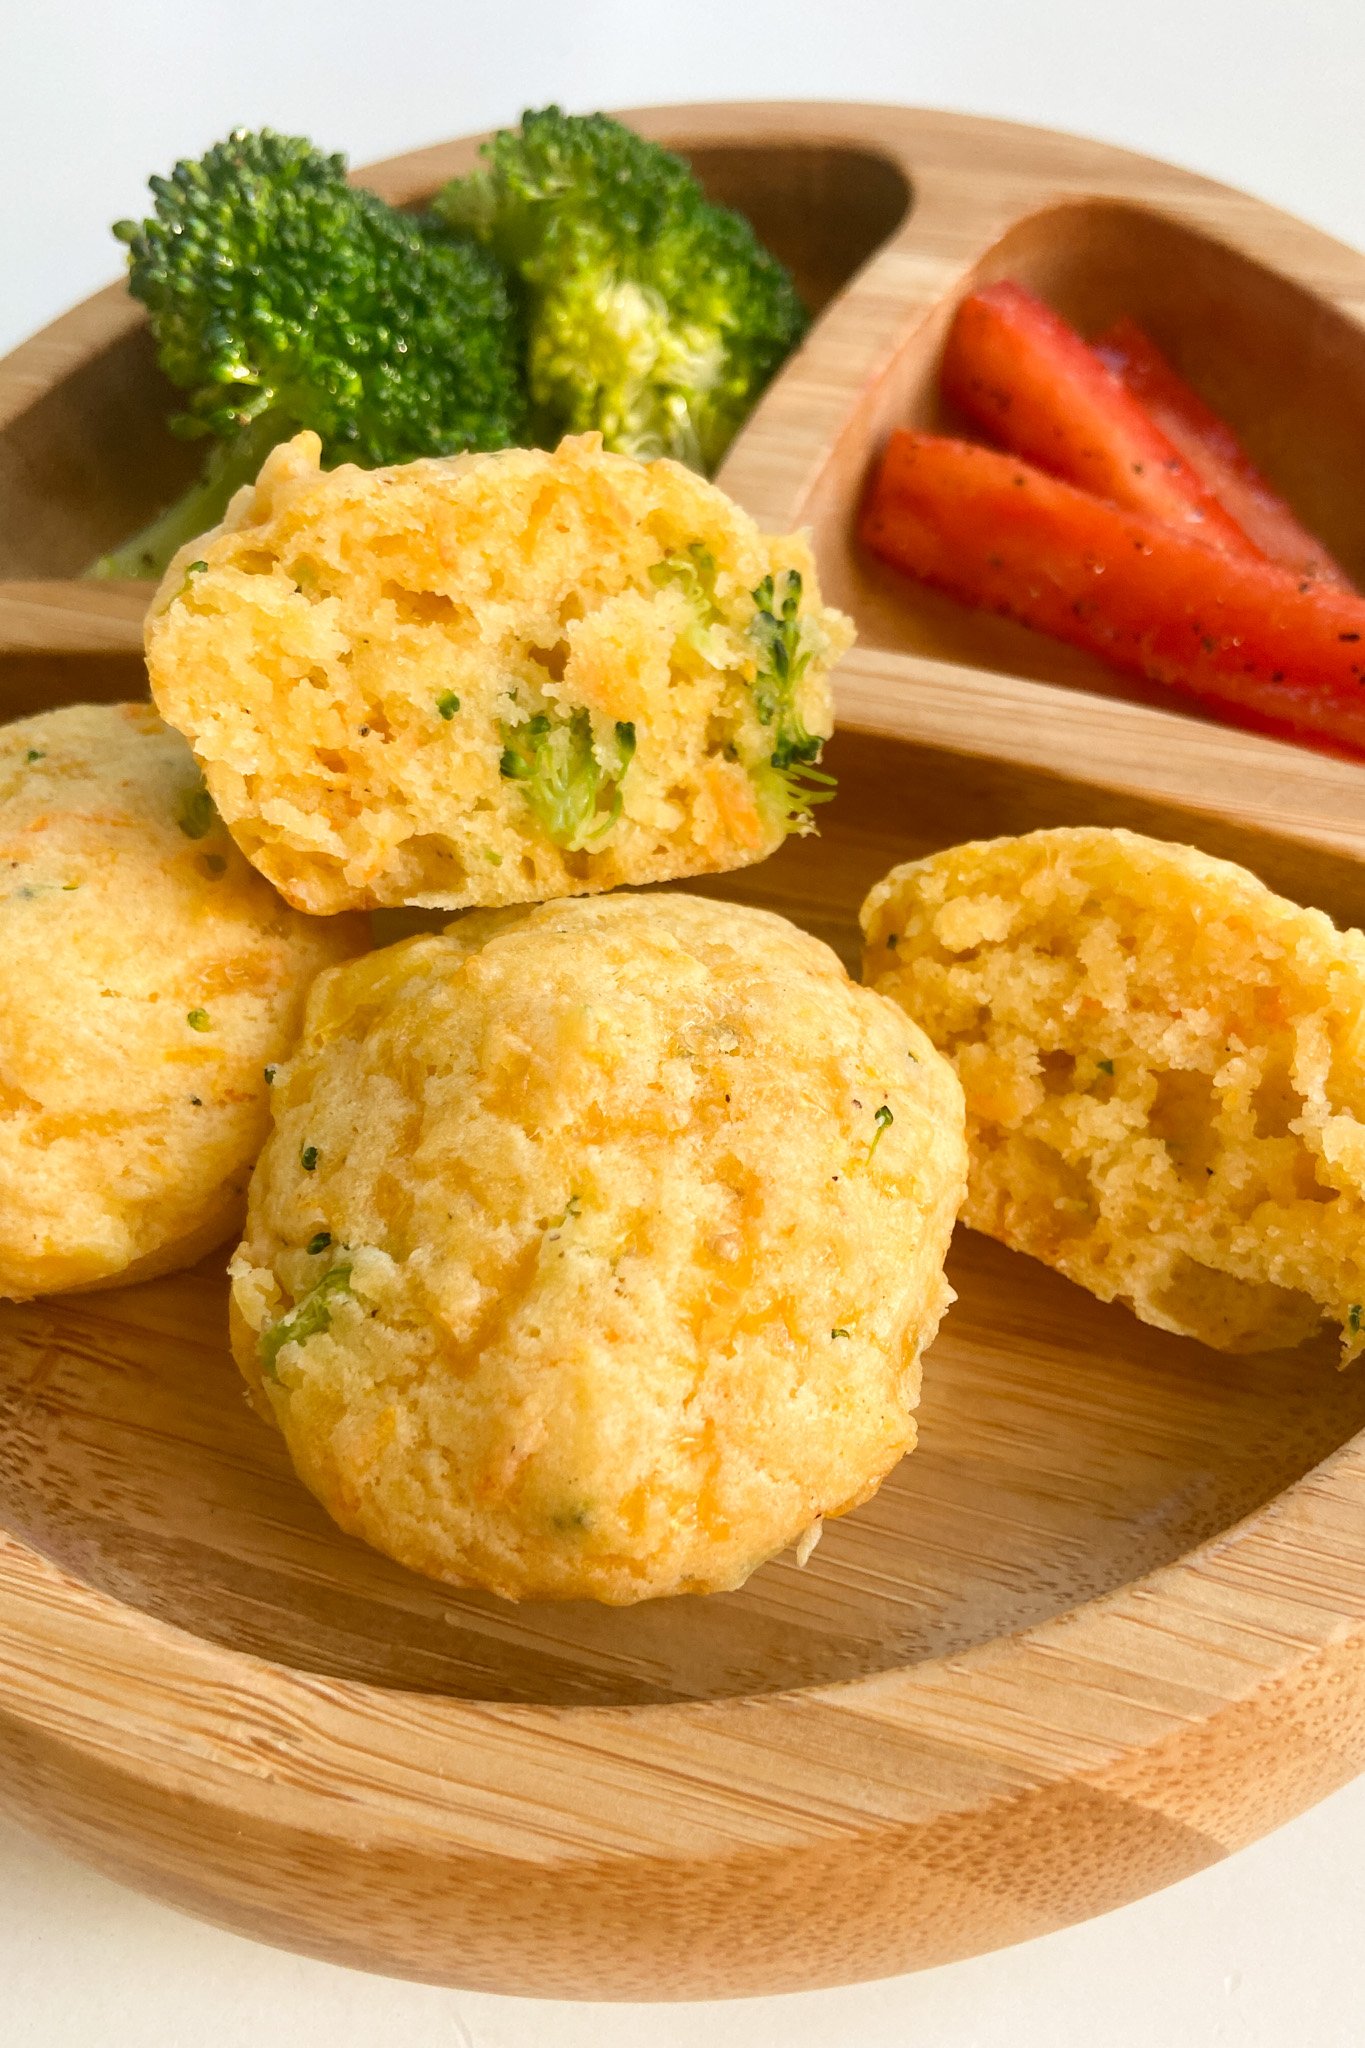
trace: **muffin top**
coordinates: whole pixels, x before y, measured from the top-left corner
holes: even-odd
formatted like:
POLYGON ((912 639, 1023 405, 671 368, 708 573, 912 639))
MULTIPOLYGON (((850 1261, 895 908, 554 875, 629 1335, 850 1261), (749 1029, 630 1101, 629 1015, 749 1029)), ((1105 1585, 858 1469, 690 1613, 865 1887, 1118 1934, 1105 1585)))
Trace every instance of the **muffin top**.
POLYGON ((275 1126, 253 1181, 246 1237, 234 1263, 235 1347, 244 1372, 282 1428, 301 1474, 341 1523, 417 1570, 515 1597, 593 1597, 614 1602, 732 1586, 820 1519, 863 1500, 912 1442, 920 1356, 950 1295, 940 1270, 966 1171, 960 1093, 950 1070, 896 1007, 852 983, 827 947, 773 914, 681 894, 565 901, 527 911, 478 914, 319 978, 299 1049, 272 1091, 275 1126))

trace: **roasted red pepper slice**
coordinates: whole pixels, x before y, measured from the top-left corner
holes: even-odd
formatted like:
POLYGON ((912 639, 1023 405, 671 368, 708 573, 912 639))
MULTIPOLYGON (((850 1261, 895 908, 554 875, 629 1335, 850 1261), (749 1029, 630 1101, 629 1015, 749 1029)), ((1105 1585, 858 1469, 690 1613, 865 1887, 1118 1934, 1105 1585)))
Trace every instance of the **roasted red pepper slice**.
POLYGON ((951 402, 1015 454, 1049 472, 1114 503, 1199 533, 1210 543, 1231 552, 1261 554, 1119 377, 1062 318, 1021 286, 1002 280, 968 297, 958 308, 944 351, 940 387, 951 402))
POLYGON ((1365 599, 1257 560, 1221 553, 1191 534, 1119 508, 1002 453, 954 439, 903 431, 893 434, 861 517, 861 538, 882 559, 971 605, 997 612, 1098 655, 1116 668, 1169 686, 1239 723, 1365 756, 1365 599))
POLYGON ((1116 374, 1243 531, 1267 558, 1301 575, 1349 589, 1351 583, 1325 547, 1309 531, 1255 465, 1230 426, 1186 383, 1147 335, 1130 318, 1123 317, 1094 343, 1095 352, 1116 374))

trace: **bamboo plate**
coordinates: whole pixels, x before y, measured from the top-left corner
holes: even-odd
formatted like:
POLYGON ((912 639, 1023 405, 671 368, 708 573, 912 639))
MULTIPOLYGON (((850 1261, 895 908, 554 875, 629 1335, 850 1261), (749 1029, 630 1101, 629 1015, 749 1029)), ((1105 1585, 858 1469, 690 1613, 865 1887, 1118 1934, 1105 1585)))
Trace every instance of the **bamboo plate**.
MULTIPOLYGON (((1026 1260, 963 1232, 950 1263, 960 1298, 928 1363, 920 1451, 827 1538, 804 1574, 779 1561, 734 1595, 627 1609, 511 1607, 423 1582, 338 1534, 291 1475, 279 1440, 248 1413, 224 1345, 223 1256, 155 1284, 0 1312, 0 1799, 78 1854, 162 1898, 262 1939, 367 1968, 501 1991, 646 1999, 794 1990, 933 1964, 1050 1930, 1185 1876, 1303 1808, 1365 1764, 1365 1371, 1338 1376, 1324 1350, 1230 1359, 1148 1329, 1026 1260)), ((1253 200, 1144 159, 1042 131, 895 108, 756 105, 655 110, 634 119, 690 154, 712 191, 746 209, 825 315, 730 455, 724 481, 769 525, 812 524, 832 595, 857 613, 864 637, 842 672, 834 760, 843 788, 820 837, 713 888, 782 908, 851 953, 858 900, 891 861, 968 836, 1058 822, 1123 821, 1246 859, 1276 885, 1356 922, 1365 916, 1365 785, 1357 768, 1174 714, 1047 642, 916 593, 858 561, 847 536, 868 459, 893 421, 934 419, 934 358, 953 302, 977 276, 1016 275, 1087 326, 1131 311, 1243 431, 1253 451, 1348 567, 1365 573, 1358 449, 1365 444, 1365 259, 1253 200)), ((140 693, 140 589, 60 581, 148 513, 195 458, 162 430, 166 400, 137 311, 111 287, 23 346, 0 369, 0 667, 7 715, 67 699, 140 693)), ((382 165, 367 181, 407 202, 472 160, 465 141, 382 165)))

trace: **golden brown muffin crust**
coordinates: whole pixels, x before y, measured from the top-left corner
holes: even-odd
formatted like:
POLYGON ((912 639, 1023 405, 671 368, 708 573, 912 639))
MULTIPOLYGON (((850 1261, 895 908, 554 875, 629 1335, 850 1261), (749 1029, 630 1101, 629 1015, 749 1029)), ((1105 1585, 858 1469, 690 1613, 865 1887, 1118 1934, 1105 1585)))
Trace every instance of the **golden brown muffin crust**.
POLYGON ((242 1209, 249 1170, 269 1121, 264 1066, 289 1050, 312 975, 363 948, 369 935, 360 920, 310 920, 289 909, 244 860, 217 819, 187 746, 146 705, 70 706, 0 728, 0 1294, 14 1298, 142 1278, 191 1261, 233 1231, 242 1209))
POLYGON ((253 1180, 246 1238, 234 1262, 235 1350, 243 1371, 283 1430, 300 1473, 340 1523, 417 1570, 517 1597, 592 1597, 612 1602, 733 1586, 821 1518, 857 1505, 912 1444, 920 1359, 949 1297, 941 1266, 966 1171, 959 1089, 948 1067, 894 1006, 851 983, 829 949, 774 915, 680 894, 567 901, 524 912, 474 913, 440 936, 413 939, 319 980, 299 1051, 274 1090, 275 1128, 253 1180))

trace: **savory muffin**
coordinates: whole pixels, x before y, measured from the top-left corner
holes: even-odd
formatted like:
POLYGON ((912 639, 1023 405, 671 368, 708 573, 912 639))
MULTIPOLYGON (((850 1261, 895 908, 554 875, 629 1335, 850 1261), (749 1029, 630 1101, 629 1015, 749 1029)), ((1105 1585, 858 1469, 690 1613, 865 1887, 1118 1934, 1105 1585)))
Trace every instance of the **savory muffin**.
POLYGON ((185 744, 145 705, 67 707, 0 728, 0 1246, 0 1297, 15 1298, 129 1281, 189 1263, 239 1226, 250 1168, 268 1125, 266 1067, 289 1051, 315 971, 358 951, 368 936, 360 920, 315 921, 290 910, 240 856, 220 823, 185 744))
POLYGON ((1248 871, 1185 846, 1103 829, 1061 829, 959 846, 895 870, 870 893, 863 911, 868 982, 903 1006, 953 1062, 966 1093, 971 1167, 965 1220, 1157 1325, 1233 1351, 1293 1345, 1326 1321, 1340 1326, 1346 1360, 1365 1344, 1365 936, 1275 895, 1248 871))
POLYGON ((296 907, 316 912, 405 904, 444 907, 519 903, 746 865, 772 852, 790 830, 805 830, 830 781, 814 765, 833 722, 827 670, 853 637, 846 619, 823 607, 804 539, 769 539, 716 487, 678 464, 604 453, 595 434, 565 441, 556 452, 522 450, 321 473, 317 437, 305 433, 271 453, 255 486, 238 493, 224 525, 176 557, 147 622, 147 659, 159 709, 191 742, 222 815, 243 851, 296 907))
POLYGON ((259 1403, 283 1431, 299 1473, 340 1524, 420 1572, 516 1598, 587 1596, 611 1603, 737 1586, 766 1558, 865 1499, 913 1442, 921 1356, 950 1297, 941 1266, 966 1175, 961 1095, 950 1069, 896 1007, 852 983, 829 949, 773 914, 681 894, 568 900, 526 911, 482 912, 318 978, 298 1051, 273 1089, 274 1128, 253 1178, 245 1240, 233 1261, 233 1348, 259 1403))

